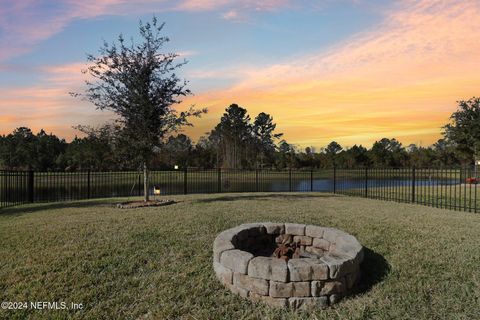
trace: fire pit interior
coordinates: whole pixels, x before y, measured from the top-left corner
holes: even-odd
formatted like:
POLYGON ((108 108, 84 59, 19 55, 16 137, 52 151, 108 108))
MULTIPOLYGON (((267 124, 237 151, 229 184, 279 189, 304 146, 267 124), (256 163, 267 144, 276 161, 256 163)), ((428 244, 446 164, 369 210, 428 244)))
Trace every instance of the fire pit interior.
POLYGON ((360 276, 360 264, 363 259, 362 247, 355 237, 337 229, 310 225, 286 223, 267 223, 244 224, 220 233, 214 241, 214 269, 218 279, 233 292, 256 302, 260 301, 273 306, 295 309, 310 309, 316 307, 326 307, 337 302, 354 288, 360 276))

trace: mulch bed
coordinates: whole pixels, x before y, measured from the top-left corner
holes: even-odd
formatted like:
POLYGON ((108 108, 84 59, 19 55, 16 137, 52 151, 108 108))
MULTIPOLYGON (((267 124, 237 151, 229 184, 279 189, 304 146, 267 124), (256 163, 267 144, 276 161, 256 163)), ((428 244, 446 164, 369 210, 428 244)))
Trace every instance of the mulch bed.
POLYGON ((116 207, 122 209, 142 208, 147 207, 152 207, 163 206, 173 204, 176 202, 174 200, 170 200, 164 199, 166 200, 151 200, 147 202, 143 201, 132 201, 120 203, 117 204, 116 207))

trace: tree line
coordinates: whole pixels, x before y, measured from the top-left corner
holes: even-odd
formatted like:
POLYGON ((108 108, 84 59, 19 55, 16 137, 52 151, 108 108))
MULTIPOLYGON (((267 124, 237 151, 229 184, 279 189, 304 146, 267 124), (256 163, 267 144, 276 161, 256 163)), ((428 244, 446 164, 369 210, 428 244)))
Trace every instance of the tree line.
MULTIPOLYGON (((282 139, 283 134, 276 131, 276 124, 272 116, 263 112, 252 119, 246 109, 234 104, 227 108, 215 128, 194 143, 191 138, 182 133, 172 134, 154 150, 150 167, 158 169, 170 169, 176 166, 180 167, 215 168, 219 167, 243 169, 262 168, 276 169, 295 168, 330 168, 335 165, 342 168, 372 167, 446 167, 472 164, 480 146, 480 98, 458 102, 458 110, 452 114, 450 123, 444 126, 443 137, 431 146, 424 147, 413 144, 405 146, 394 138, 383 138, 374 142, 370 149, 360 145, 344 147, 334 141, 322 148, 307 147, 302 149, 282 139)), ((5 169, 14 169, 46 171, 59 170, 75 171, 80 170, 101 170, 99 171, 138 169, 138 162, 130 151, 128 143, 119 138, 119 130, 115 123, 108 123, 98 128, 77 127, 85 136, 76 137, 70 142, 41 130, 35 134, 29 128, 21 127, 6 135, 0 136, 0 166, 5 169)))

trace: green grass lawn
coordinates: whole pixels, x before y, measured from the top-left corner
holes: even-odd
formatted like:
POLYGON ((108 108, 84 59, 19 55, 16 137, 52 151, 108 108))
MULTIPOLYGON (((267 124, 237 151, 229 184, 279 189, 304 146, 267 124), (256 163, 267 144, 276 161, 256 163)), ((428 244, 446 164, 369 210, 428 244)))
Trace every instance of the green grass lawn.
POLYGON ((405 204, 316 193, 261 194, 231 194, 172 196, 178 203, 167 207, 121 210, 112 207, 113 199, 55 204, 41 204, 0 210, 0 301, 60 301, 82 303, 84 307, 82 311, 60 310, 0 310, 0 319, 23 319, 29 316, 35 319, 271 319, 480 319, 480 215, 405 204), (367 249, 363 266, 364 277, 359 292, 331 308, 310 313, 294 313, 251 303, 230 293, 215 278, 212 267, 212 242, 220 231, 243 223, 257 221, 279 221, 305 223, 335 227, 355 235, 367 249))

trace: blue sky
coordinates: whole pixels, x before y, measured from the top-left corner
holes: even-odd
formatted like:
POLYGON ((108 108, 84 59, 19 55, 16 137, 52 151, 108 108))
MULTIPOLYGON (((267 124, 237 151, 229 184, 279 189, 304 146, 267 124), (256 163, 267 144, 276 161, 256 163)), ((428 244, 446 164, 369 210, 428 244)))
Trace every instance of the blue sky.
MULTIPOLYGON (((226 68, 232 65, 254 63, 267 65, 272 62, 285 59, 327 47, 353 34, 375 26, 381 17, 378 7, 370 5, 365 6, 349 1, 335 1, 307 11, 302 7, 285 10, 272 10, 241 13, 246 16, 231 20, 222 16, 231 10, 222 6, 210 11, 170 11, 154 10, 142 14, 124 15, 103 15, 89 19, 73 19, 60 30, 44 40, 28 44, 26 53, 10 57, 1 62, 14 67, 10 72, 2 72, 0 79, 2 85, 15 84, 32 84, 39 79, 29 69, 49 65, 55 65, 86 61, 86 53, 96 53, 104 40, 111 41, 116 39, 120 33, 128 37, 138 38, 138 20, 149 21, 154 14, 161 21, 166 23, 165 32, 171 39, 168 49, 174 52, 185 52, 189 61, 189 69, 226 68), (24 68, 26 72, 19 72, 19 68, 24 68)), ((44 16, 47 24, 48 17, 69 9, 60 1, 37 1, 35 15, 44 16)))

